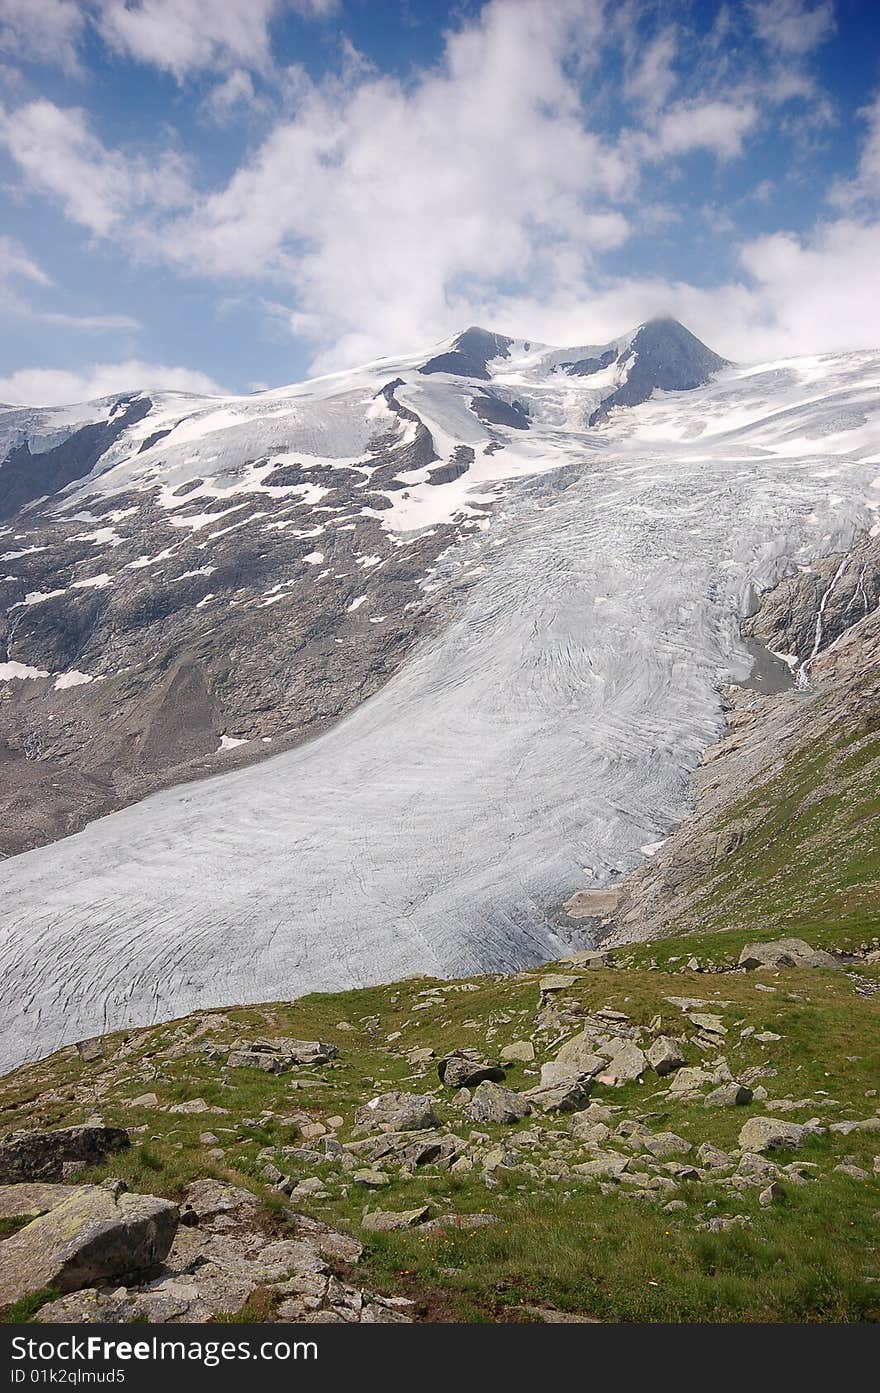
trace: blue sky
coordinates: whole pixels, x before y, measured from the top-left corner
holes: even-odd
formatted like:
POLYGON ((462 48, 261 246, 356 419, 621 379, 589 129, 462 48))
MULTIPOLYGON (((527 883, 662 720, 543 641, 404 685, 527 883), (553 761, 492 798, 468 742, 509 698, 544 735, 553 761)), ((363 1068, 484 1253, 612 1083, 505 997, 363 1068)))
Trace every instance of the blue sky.
POLYGON ((872 0, 678 0, 492 0, 445 4, 424 0, 0 0, 0 401, 61 402, 139 386, 245 391, 424 346, 470 323, 559 344, 602 342, 655 313, 674 313, 720 352, 742 360, 880 346, 880 7, 872 0))

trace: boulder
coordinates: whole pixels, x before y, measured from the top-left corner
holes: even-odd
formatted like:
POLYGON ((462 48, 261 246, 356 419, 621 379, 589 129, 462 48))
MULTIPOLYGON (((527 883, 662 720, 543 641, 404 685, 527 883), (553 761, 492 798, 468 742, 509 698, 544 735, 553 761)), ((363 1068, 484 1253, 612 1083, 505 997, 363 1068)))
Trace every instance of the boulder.
POLYGON ((171 1246, 178 1224, 178 1207, 170 1201, 147 1195, 119 1193, 101 1186, 83 1186, 67 1199, 4 1241, 2 1274, 0 1278, 0 1306, 14 1303, 28 1294, 46 1287, 65 1293, 98 1283, 146 1274, 163 1262, 171 1246))
POLYGON ((430 1211, 428 1204, 406 1211, 374 1211, 365 1215, 362 1220, 362 1228, 372 1232, 387 1232, 415 1227, 423 1222, 427 1217, 430 1211))
POLYGON ((567 1076, 556 1082, 540 1085, 519 1096, 528 1100, 533 1106, 546 1113, 564 1113, 577 1111, 583 1108, 587 1102, 592 1084, 592 1079, 567 1076))
POLYGON ((744 1125, 739 1134, 739 1146, 744 1152, 759 1153, 769 1150, 788 1148, 798 1148, 811 1137, 821 1135, 824 1130, 815 1118, 804 1125, 774 1117, 751 1117, 744 1125))
POLYGON ((486 1080, 498 1082, 505 1078, 504 1070, 497 1062, 484 1060, 474 1051, 457 1051, 443 1057, 438 1063, 437 1068, 440 1079, 446 1086, 455 1089, 466 1087, 473 1087, 486 1080))
POLYGON ((487 1080, 478 1085, 468 1106, 468 1114, 475 1123, 515 1123, 531 1113, 531 1104, 525 1096, 487 1080))
POLYGON ((54 1130, 13 1133, 0 1144, 0 1184, 41 1180, 49 1181, 62 1179, 76 1171, 103 1161, 107 1156, 128 1148, 130 1144, 129 1133, 122 1128, 99 1125, 83 1125, 54 1130))
POLYGON ((815 950, 806 942, 797 938, 782 938, 770 942, 750 944, 743 948, 739 958, 739 967, 749 970, 765 967, 778 969, 785 968, 815 968, 819 967, 834 968, 838 966, 836 959, 830 954, 821 950, 815 950))
POLYGON ((667 1036, 658 1036, 652 1043, 647 1052, 647 1059, 649 1064, 660 1077, 664 1076, 682 1067, 685 1063, 685 1059, 680 1047, 675 1040, 667 1036))
POLYGON ((539 982, 539 989, 542 996, 553 995, 569 989, 578 982, 578 977, 574 975, 552 973, 542 976, 539 982))
POLYGON ((532 1041, 516 1041, 502 1048, 500 1055, 502 1061, 515 1061, 527 1063, 535 1061, 535 1050, 532 1041))
POLYGON ((643 1051, 633 1041, 627 1041, 617 1051, 598 1077, 600 1083, 616 1087, 622 1086, 639 1078, 648 1066, 648 1060, 643 1051))
POLYGON ((212 1179, 203 1179, 191 1183, 185 1193, 184 1203, 181 1208, 181 1222, 185 1224, 197 1224, 208 1223, 217 1218, 233 1217, 238 1220, 245 1221, 254 1219, 260 1208, 260 1202, 257 1196, 249 1190, 225 1182, 212 1179))
POLYGON ((364 1106, 358 1109, 355 1116, 356 1125, 371 1131, 401 1132, 435 1128, 440 1125, 430 1097, 393 1090, 372 1099, 364 1106))
POLYGON ((729 1083, 725 1083, 714 1089, 705 1096, 704 1105, 708 1107, 728 1107, 746 1105, 752 1102, 753 1090, 745 1084, 734 1081, 729 1083))
MULTIPOLYGON (((599 1073, 605 1066, 606 1060, 596 1053, 592 1043, 592 1037, 589 1031, 585 1030, 564 1043, 558 1051, 554 1063, 565 1067, 569 1074, 591 1077, 599 1073)), ((542 1068, 542 1083, 545 1082, 544 1072, 542 1068)))

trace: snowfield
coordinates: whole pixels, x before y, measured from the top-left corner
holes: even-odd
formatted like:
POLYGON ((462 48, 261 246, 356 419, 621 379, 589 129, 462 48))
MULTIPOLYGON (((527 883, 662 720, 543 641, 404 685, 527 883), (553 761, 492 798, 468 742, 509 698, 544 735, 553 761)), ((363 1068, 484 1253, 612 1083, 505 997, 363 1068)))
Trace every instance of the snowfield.
MULTIPOLYGON (((311 990, 348 988, 420 973, 448 976, 521 967, 565 952, 576 930, 559 930, 552 910, 577 889, 601 885, 642 862, 689 809, 691 774, 721 726, 717 684, 746 678, 753 662, 737 630, 759 591, 820 555, 848 547, 880 509, 880 353, 861 353, 726 369, 710 385, 613 412, 608 425, 589 431, 577 406, 578 381, 548 370, 547 352, 531 347, 499 365, 488 385, 528 404, 530 430, 495 430, 504 447, 482 454, 488 431, 467 406, 476 386, 445 374, 419 378, 407 363, 390 363, 262 397, 250 408, 213 402, 202 421, 181 425, 187 447, 257 453, 250 437, 281 409, 302 411, 304 444, 354 459, 362 447, 351 409, 397 373, 406 379, 396 397, 431 429, 441 461, 460 443, 477 452, 472 470, 443 488, 416 482, 381 517, 389 530, 423 527, 489 500, 486 526, 447 551, 429 581, 442 594, 456 592, 445 624, 376 695, 316 740, 261 764, 161 793, 0 867, 0 1062, 7 1067, 98 1032, 171 1018, 201 1007, 290 998, 311 990)), ((119 467, 131 475, 154 467, 149 449, 119 467)), ((179 454, 167 485, 178 485, 185 471, 179 454)), ((153 416, 136 427, 145 436, 157 428, 153 416)))

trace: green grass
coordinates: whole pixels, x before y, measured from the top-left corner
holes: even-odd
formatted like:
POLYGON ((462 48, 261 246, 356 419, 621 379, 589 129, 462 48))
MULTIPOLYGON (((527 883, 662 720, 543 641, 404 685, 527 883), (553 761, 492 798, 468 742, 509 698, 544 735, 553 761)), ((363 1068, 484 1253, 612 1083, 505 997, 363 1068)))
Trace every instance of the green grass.
MULTIPOLYGON (((880 1135, 857 1133, 815 1139, 797 1155, 818 1165, 820 1180, 786 1187, 785 1203, 761 1209, 755 1188, 736 1195, 708 1183, 682 1187, 687 1210, 667 1215, 659 1206, 608 1194, 579 1176, 533 1178, 520 1169, 497 1172, 497 1188, 487 1188, 482 1172, 391 1174, 387 1188, 369 1192, 350 1184, 333 1162, 282 1164, 294 1177, 318 1174, 327 1184, 329 1197, 297 1202, 296 1207, 355 1234, 367 1245, 356 1280, 382 1291, 413 1296, 427 1319, 517 1320, 524 1305, 549 1305, 606 1320, 696 1321, 873 1320, 880 1316, 880 1182, 857 1182, 832 1170, 844 1154, 870 1172, 880 1135), (433 1213, 490 1211, 498 1221, 490 1227, 429 1237, 419 1233, 367 1234, 359 1225, 365 1208, 403 1209, 429 1202, 433 1213), (698 1227, 713 1215, 746 1214, 751 1225, 714 1234, 698 1227)), ((317 1120, 341 1115, 340 1138, 349 1139, 356 1108, 385 1088, 439 1089, 438 1112, 450 1128, 466 1138, 471 1126, 430 1065, 420 1074, 405 1061, 404 1049, 474 1047, 493 1054, 516 1039, 533 1037, 539 1049, 538 1065, 511 1065, 507 1082, 516 1089, 533 1085, 540 1060, 555 1053, 555 1040, 533 1034, 540 970, 515 976, 475 978, 467 990, 419 979, 353 993, 314 995, 300 1001, 228 1010, 131 1034, 123 1058, 84 1063, 70 1049, 0 1080, 0 1105, 15 1128, 82 1122, 94 1109, 94 1085, 102 1083, 101 1109, 106 1121, 132 1128, 132 1147, 79 1178, 123 1177, 133 1189, 180 1198, 190 1180, 209 1175, 249 1187, 264 1199, 267 1226, 284 1233, 288 1202, 261 1181, 259 1151, 304 1144, 294 1114, 317 1120), (329 1039, 340 1048, 340 1059, 326 1068, 276 1076, 256 1070, 224 1070, 225 1046, 247 1034, 329 1039), (203 1019, 217 1021, 217 1032, 194 1038, 195 1052, 160 1058, 160 1051, 185 1044, 203 1019), (226 1112, 175 1115, 161 1109, 197 1097, 226 1112), (418 1012, 419 991, 440 986, 441 1002, 418 1012), (133 1107, 130 1100, 150 1090, 159 1095, 160 1108, 133 1107), (224 1154, 211 1158, 203 1133, 216 1136, 224 1154), (219 1061, 202 1051, 203 1042, 218 1047, 219 1061), (312 1081, 303 1090, 290 1087, 297 1077, 312 1081)), ((697 996, 722 1013, 729 1030, 725 1053, 735 1074, 765 1064, 778 1072, 766 1080, 772 1097, 833 1097, 827 1120, 868 1117, 880 1104, 880 996, 862 997, 847 970, 718 975, 682 970, 687 956, 730 965, 753 930, 647 943, 622 955, 632 967, 582 973, 570 995, 583 1011, 613 1006, 641 1025, 679 1034, 684 1018, 668 996, 697 996), (739 1033, 750 1026, 782 1036, 767 1046, 739 1033)), ((658 1129, 730 1149, 746 1117, 763 1108, 714 1109, 670 1100, 661 1081, 647 1073, 644 1083, 593 1091, 658 1129)), ((480 1129, 513 1147, 535 1119, 511 1127, 480 1129)), ((836 947, 854 946, 847 927, 837 930, 836 947)), ((859 964, 859 975, 880 978, 880 969, 859 964)), ((700 1062, 700 1047, 690 1044, 688 1063, 700 1062)), ((269 1298, 255 1293, 249 1312, 269 1298)))

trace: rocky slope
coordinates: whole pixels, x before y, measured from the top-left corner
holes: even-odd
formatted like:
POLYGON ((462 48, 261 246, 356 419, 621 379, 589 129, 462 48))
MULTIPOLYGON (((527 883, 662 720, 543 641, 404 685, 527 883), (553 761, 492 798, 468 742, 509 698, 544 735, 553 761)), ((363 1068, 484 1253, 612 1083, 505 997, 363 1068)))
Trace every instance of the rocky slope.
POLYGON ((652 858, 596 906, 590 894, 575 897, 568 908, 580 921, 595 908, 595 922, 609 943, 676 933, 761 925, 779 930, 837 924, 876 931, 880 898, 880 740, 880 539, 864 534, 851 551, 803 568, 770 591, 743 628, 785 658, 794 679, 790 689, 770 693, 739 686, 722 689, 728 733, 705 751, 696 780, 697 802, 694 813, 677 826, 652 858))
POLYGON ((546 971, 451 982, 418 979, 356 993, 199 1014, 172 1024, 87 1041, 0 1079, 0 1298, 9 1319, 72 1322, 503 1320, 876 1320, 880 1314, 878 1254, 880 943, 838 930, 804 942, 761 943, 753 932, 662 941, 612 954, 583 954, 546 971))

